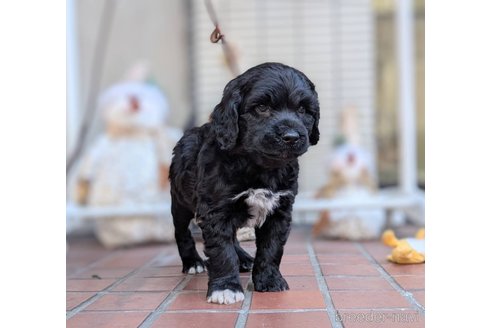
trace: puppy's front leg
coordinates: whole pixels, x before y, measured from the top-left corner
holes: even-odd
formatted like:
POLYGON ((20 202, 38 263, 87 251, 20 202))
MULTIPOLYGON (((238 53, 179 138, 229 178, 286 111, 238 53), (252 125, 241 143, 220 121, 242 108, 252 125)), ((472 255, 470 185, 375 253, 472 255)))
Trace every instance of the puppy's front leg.
POLYGON ((265 223, 261 227, 256 229, 256 242, 257 250, 253 268, 252 277, 255 291, 266 292, 271 292, 288 290, 289 286, 279 271, 279 267, 283 253, 283 249, 288 237, 290 231, 291 217, 291 211, 289 207, 282 209, 278 209, 271 215, 267 218, 265 223))
POLYGON ((234 246, 235 234, 235 230, 229 220, 220 216, 220 214, 214 214, 206 218, 199 223, 202 230, 205 248, 204 253, 208 257, 207 268, 209 277, 207 297, 207 301, 211 303, 226 304, 230 304, 244 300, 244 296, 243 289, 240 283, 239 274, 239 259, 234 246))

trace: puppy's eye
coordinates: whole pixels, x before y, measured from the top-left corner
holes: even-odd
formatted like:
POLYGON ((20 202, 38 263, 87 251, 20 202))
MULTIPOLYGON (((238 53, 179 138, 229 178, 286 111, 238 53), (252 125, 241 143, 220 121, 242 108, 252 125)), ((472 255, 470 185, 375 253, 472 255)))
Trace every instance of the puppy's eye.
POLYGON ((261 114, 268 114, 270 110, 271 109, 267 106, 263 105, 260 105, 256 107, 256 111, 261 114))
POLYGON ((300 106, 298 109, 298 113, 302 113, 301 114, 305 113, 306 110, 305 109, 303 106, 300 106))

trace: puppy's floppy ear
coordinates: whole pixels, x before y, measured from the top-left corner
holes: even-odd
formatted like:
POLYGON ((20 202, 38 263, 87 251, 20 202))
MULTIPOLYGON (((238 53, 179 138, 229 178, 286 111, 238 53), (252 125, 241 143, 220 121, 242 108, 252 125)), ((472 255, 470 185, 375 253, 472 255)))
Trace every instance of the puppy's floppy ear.
POLYGON ((222 100, 215 108, 211 116, 211 125, 215 133, 217 141, 222 150, 231 150, 236 144, 239 131, 238 122, 239 113, 238 113, 242 98, 240 91, 232 86, 228 86, 224 91, 224 94, 222 100))
POLYGON ((315 145, 318 143, 320 134, 318 127, 320 114, 319 116, 319 106, 318 108, 314 115, 315 121, 311 132, 309 136, 309 140, 311 145, 315 145))
POLYGON ((309 139, 310 145, 316 145, 319 140, 320 134, 318 126, 320 117, 320 110, 318 98, 318 95, 315 89, 315 86, 313 82, 309 80, 305 74, 301 72, 299 72, 302 77, 307 84, 310 90, 312 91, 313 95, 311 98, 310 108, 312 108, 312 112, 311 114, 315 120, 309 135, 309 139))
POLYGON ((317 92, 316 92, 314 88, 314 84, 313 84, 309 81, 313 92, 315 95, 315 100, 312 107, 313 109, 313 116, 315 120, 311 132, 309 136, 309 141, 311 145, 315 145, 317 144, 319 140, 320 134, 318 127, 320 116, 320 111, 317 92))

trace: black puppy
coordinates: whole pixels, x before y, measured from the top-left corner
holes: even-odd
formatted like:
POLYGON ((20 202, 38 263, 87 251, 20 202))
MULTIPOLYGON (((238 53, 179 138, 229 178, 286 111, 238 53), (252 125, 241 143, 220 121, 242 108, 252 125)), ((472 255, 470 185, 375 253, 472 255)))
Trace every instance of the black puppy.
POLYGON ((172 212, 175 229, 175 237, 183 264, 183 273, 195 274, 204 271, 204 263, 196 251, 195 244, 188 227, 191 219, 196 218, 203 235, 209 279, 207 297, 208 302, 226 304, 242 301, 244 297, 238 272, 251 270, 255 291, 281 291, 290 289, 279 270, 283 249, 290 231, 292 206, 298 190, 298 157, 307 151, 309 145, 315 145, 318 141, 319 104, 314 84, 300 71, 279 63, 266 63, 252 68, 228 83, 224 90, 222 100, 214 109, 210 122, 186 132, 175 148, 170 173, 172 201, 172 212), (244 226, 255 226, 257 251, 254 259, 240 247, 236 237, 237 229, 244 226))

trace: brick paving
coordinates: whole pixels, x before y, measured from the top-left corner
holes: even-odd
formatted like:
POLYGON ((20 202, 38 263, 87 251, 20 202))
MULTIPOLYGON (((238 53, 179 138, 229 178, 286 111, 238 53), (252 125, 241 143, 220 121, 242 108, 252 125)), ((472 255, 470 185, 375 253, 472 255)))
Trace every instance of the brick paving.
MULTIPOLYGON (((70 238, 67 259, 67 296, 66 307, 67 327, 246 327, 250 328, 259 327, 424 327, 425 264, 411 265, 398 265, 387 262, 385 258, 390 250, 377 241, 361 242, 310 240, 308 229, 294 228, 285 249, 281 270, 290 287, 289 291, 277 293, 260 293, 252 291, 251 273, 241 273, 241 280, 245 289, 245 299, 242 303, 219 305, 207 303, 205 299, 207 284, 206 272, 195 276, 183 275, 177 250, 174 244, 155 244, 126 249, 104 250, 93 238, 70 238)), ((254 242, 246 242, 241 245, 253 255, 255 250, 254 242)), ((202 244, 198 242, 197 246, 201 253, 202 244)))

